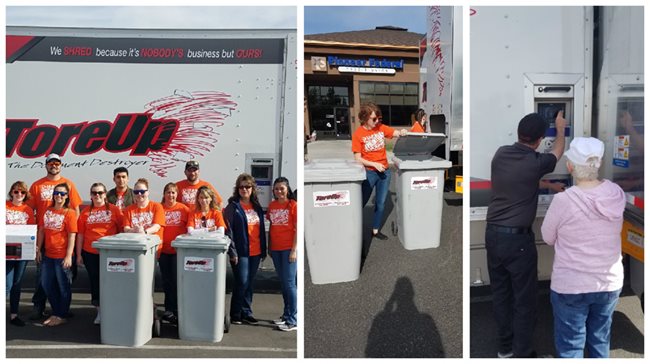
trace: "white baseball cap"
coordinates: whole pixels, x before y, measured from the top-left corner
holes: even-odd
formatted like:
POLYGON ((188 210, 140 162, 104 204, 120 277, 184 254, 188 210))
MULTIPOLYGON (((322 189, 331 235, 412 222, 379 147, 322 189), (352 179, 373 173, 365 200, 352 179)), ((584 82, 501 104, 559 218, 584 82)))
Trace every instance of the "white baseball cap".
POLYGON ((591 137, 576 137, 571 141, 569 150, 565 154, 568 159, 575 165, 588 165, 587 161, 589 158, 598 157, 598 162, 593 167, 600 167, 600 162, 604 153, 604 143, 598 139, 591 137))
POLYGON ((61 159, 61 158, 58 154, 52 153, 46 157, 46 163, 50 161, 51 160, 58 160, 60 163, 61 159))

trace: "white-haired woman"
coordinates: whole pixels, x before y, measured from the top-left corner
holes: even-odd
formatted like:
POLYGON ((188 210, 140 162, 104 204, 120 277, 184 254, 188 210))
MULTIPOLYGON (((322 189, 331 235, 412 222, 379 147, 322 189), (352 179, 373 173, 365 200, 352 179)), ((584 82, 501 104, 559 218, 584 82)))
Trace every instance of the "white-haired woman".
POLYGON ((555 344, 558 357, 582 357, 586 346, 589 357, 609 357, 612 315, 623 285, 624 276, 621 253, 621 231, 626 200, 622 189, 611 181, 598 179, 598 172, 604 151, 604 144, 596 138, 574 138, 567 153, 567 168, 576 181, 575 185, 554 197, 542 225, 542 236, 544 241, 555 249, 551 282, 551 302, 553 307, 555 344))

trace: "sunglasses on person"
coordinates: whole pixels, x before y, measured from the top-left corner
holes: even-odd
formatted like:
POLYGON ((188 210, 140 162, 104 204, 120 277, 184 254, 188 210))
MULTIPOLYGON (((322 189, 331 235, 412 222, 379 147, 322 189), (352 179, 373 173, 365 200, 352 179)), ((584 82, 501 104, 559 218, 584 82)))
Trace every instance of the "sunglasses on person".
POLYGON ((144 189, 146 190, 133 190, 133 193, 137 195, 143 195, 149 190, 144 189))
POLYGON ((51 162, 47 162, 47 166, 57 166, 57 167, 61 165, 61 162, 55 161, 49 161, 51 162))
POLYGON ((202 223, 202 227, 207 227, 207 218, 204 216, 202 216, 201 219, 202 223))
POLYGON ((26 193, 26 191, 19 190, 15 190, 11 192, 15 195, 25 195, 26 193))
POLYGON ((106 192, 104 191, 91 191, 91 195, 93 196, 102 195, 106 192))
POLYGON ((243 189, 252 189, 252 185, 242 185, 238 187, 240 190, 243 189))
POLYGON ((62 196, 62 197, 67 195, 68 193, 69 192, 61 191, 53 191, 53 196, 62 196))

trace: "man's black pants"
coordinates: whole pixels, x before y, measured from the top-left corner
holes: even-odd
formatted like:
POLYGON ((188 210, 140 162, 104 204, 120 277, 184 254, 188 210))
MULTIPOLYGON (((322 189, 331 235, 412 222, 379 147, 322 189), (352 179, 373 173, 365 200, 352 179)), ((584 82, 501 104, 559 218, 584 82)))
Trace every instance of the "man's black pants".
POLYGON ((536 318, 537 292, 537 254, 534 235, 530 230, 520 233, 493 231, 488 223, 485 236, 488 265, 493 301, 493 310, 497 325, 499 341, 499 352, 504 354, 512 352, 515 357, 529 357, 534 356, 533 341, 536 318))

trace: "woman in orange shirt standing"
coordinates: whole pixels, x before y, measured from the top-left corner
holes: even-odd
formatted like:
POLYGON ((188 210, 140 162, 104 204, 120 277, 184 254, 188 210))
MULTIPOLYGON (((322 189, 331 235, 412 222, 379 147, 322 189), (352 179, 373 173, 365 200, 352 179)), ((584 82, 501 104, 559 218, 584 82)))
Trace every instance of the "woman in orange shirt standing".
POLYGON ((76 254, 78 266, 85 266, 89 276, 91 292, 91 304, 95 307, 97 312, 94 324, 99 326, 100 322, 100 302, 99 298, 100 290, 99 284, 100 276, 100 261, 99 252, 92 247, 92 243, 102 237, 114 235, 121 231, 123 217, 121 211, 118 207, 107 202, 107 188, 101 183, 93 183, 90 188, 91 200, 91 204, 82 211, 78 221, 78 232, 76 240, 76 254))
POLYGON ((221 212, 219 209, 220 203, 213 190, 207 186, 203 186, 197 189, 195 211, 191 212, 187 222, 187 228, 190 233, 200 230, 207 231, 216 231, 224 233, 226 226, 225 221, 221 212))
POLYGON ((42 263, 41 276, 41 283, 52 307, 52 315, 44 321, 44 326, 57 326, 66 322, 65 317, 69 312, 71 300, 72 260, 77 230, 77 218, 75 210, 69 207, 70 200, 69 195, 70 189, 66 183, 55 185, 53 192, 53 205, 47 208, 39 219, 39 225, 36 254, 36 263, 42 263), (45 249, 43 257, 41 251, 44 244, 45 249))
MULTIPOLYGON (((8 195, 9 199, 6 202, 6 225, 31 225, 35 224, 34 214, 33 209, 26 204, 30 197, 26 183, 22 181, 17 181, 12 184, 8 195)), ((18 313, 22 282, 22 279, 28 260, 6 260, 6 293, 10 300, 10 324, 17 326, 25 326, 25 323, 18 317, 18 313)))
POLYGON ((162 319, 173 324, 177 323, 178 308, 177 299, 177 254, 175 249, 171 245, 172 241, 178 236, 187 233, 188 216, 190 212, 188 207, 182 203, 176 201, 178 193, 178 186, 174 183, 167 183, 164 188, 162 204, 165 216, 165 227, 163 233, 162 247, 158 261, 162 277, 163 289, 165 293, 164 303, 165 309, 162 319))
POLYGON ((131 205, 123 212, 124 216, 124 232, 131 233, 140 233, 152 235, 158 235, 161 244, 158 247, 158 252, 162 251, 163 233, 163 228, 165 224, 165 215, 162 205, 149 199, 148 181, 142 177, 135 183, 133 191, 135 198, 134 204, 131 205))
POLYGON ((352 137, 352 151, 356 160, 364 165, 366 169, 366 179, 362 184, 363 207, 370 198, 372 190, 376 188, 375 205, 372 227, 372 237, 381 240, 386 240, 389 238, 379 231, 384 212, 384 206, 390 184, 391 175, 387 159, 384 138, 391 138, 406 134, 406 129, 398 132, 394 129, 382 124, 380 120, 382 111, 374 104, 368 103, 361 105, 358 116, 361 125, 354 133, 352 137))
POLYGON ((297 255, 296 251, 297 241, 296 236, 297 214, 297 205, 295 197, 289 185, 289 181, 284 177, 279 177, 274 182, 273 186, 274 200, 268 205, 267 216, 270 222, 270 253, 281 284, 284 303, 284 311, 282 316, 274 322, 280 331, 295 331, 297 327, 297 286, 296 282, 297 264, 297 255))
POLYGON ((426 130, 427 117, 426 112, 422 109, 418 109, 415 114, 415 120, 412 127, 410 131, 413 132, 420 133, 424 133, 426 130))

